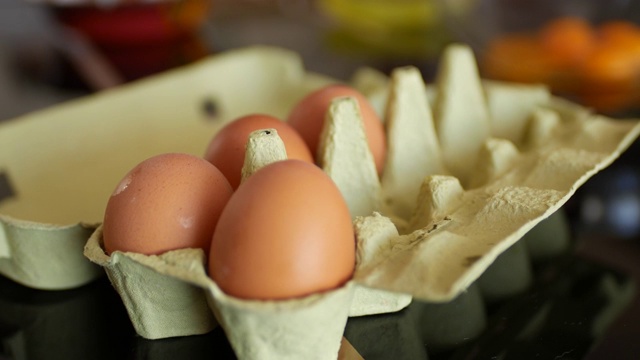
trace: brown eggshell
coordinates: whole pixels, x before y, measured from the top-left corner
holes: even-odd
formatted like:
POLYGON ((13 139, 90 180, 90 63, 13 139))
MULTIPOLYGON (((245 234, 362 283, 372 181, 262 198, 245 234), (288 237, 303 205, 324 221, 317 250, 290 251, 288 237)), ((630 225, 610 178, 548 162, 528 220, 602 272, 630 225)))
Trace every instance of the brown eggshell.
POLYGON ((212 242, 209 260, 209 274, 224 292, 235 297, 247 299, 283 299, 299 297, 339 287, 351 278, 355 267, 355 245, 354 232, 348 208, 337 187, 323 171, 314 165, 298 160, 284 160, 267 165, 248 178, 235 192, 222 214, 212 242))
POLYGON ((285 146, 288 158, 313 162, 313 156, 302 138, 290 125, 272 116, 261 114, 252 114, 236 119, 224 127, 213 137, 206 150, 204 158, 217 167, 226 177, 235 190, 241 182, 241 171, 245 157, 245 149, 250 133, 257 130, 271 128, 276 129, 285 146))
POLYGON ((232 194, 232 189, 225 177, 217 168, 205 160, 192 155, 174 153, 157 155, 142 162, 132 169, 117 186, 110 198, 105 211, 104 224, 104 248, 109 254, 116 250, 150 255, 183 248, 201 248, 207 251, 219 216, 232 194))
POLYGON ((293 108, 286 120, 302 137, 316 157, 320 141, 320 137, 328 110, 332 100, 339 97, 354 97, 357 101, 361 114, 370 150, 374 158, 378 174, 381 174, 384 166, 386 154, 386 138, 383 124, 375 110, 364 95, 349 86, 338 84, 332 84, 319 89, 307 95, 293 108))

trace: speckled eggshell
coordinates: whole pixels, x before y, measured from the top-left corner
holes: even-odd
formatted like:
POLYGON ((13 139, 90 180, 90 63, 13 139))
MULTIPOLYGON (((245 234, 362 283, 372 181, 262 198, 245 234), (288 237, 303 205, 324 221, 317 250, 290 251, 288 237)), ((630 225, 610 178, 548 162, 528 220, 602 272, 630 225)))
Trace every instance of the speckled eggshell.
POLYGON ((109 199, 105 212, 104 225, 104 248, 109 254, 116 250, 151 255, 183 248, 200 248, 207 252, 218 218, 232 193, 232 189, 225 177, 217 168, 205 160, 189 154, 169 153, 152 157, 135 166, 119 183, 109 199))

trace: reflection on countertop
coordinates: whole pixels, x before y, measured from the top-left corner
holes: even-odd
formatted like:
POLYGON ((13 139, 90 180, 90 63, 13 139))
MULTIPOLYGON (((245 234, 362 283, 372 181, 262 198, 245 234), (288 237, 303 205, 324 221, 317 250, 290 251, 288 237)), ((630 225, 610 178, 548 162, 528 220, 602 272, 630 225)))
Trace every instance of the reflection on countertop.
MULTIPOLYGON (((505 359, 551 358, 598 358, 589 355, 606 353, 614 358, 623 358, 634 352, 634 342, 627 336, 638 333, 627 316, 637 313, 628 303, 637 299, 636 280, 618 271, 576 255, 571 251, 552 259, 534 263, 535 275, 532 285, 525 291, 498 302, 484 303, 476 285, 450 303, 438 304, 413 301, 407 308, 395 313, 349 318, 344 335, 364 358, 373 360, 394 358, 443 360, 500 358, 505 359), (624 343, 611 339, 610 334, 623 334, 624 343), (618 346, 612 351, 611 343, 618 346)), ((203 335, 150 340, 136 336, 123 304, 105 275, 91 284, 76 289, 63 291, 46 291, 29 289, 0 276, 0 358, 8 356, 12 360, 136 359, 161 360, 236 359, 221 327, 203 335)))

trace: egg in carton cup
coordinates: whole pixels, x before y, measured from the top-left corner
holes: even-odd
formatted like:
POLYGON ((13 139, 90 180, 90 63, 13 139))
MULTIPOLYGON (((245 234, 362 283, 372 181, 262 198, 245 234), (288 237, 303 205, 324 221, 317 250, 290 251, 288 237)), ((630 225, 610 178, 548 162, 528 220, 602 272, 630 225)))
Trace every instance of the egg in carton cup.
MULTIPOLYGON (((542 87, 480 81, 470 49, 456 44, 445 51, 435 87, 427 87, 415 68, 396 69, 389 80, 379 74, 365 80, 369 97, 383 102, 388 145, 387 162, 382 178, 378 179, 366 148, 357 107, 349 98, 334 102, 324 128, 321 165, 342 191, 353 217, 357 240, 357 267, 353 280, 338 289, 300 299, 272 302, 240 301, 223 293, 203 270, 204 254, 188 249, 153 257, 117 253, 106 257, 100 242, 100 228, 86 244, 85 253, 91 260, 120 275, 110 275, 115 286, 130 296, 132 320, 153 325, 135 329, 148 338, 175 336, 166 327, 171 321, 151 319, 165 312, 176 315, 175 308, 156 300, 168 293, 185 298, 170 301, 202 312, 206 301, 242 358, 277 356, 283 352, 300 359, 295 351, 314 348, 315 338, 305 345, 302 337, 289 344, 285 334, 282 341, 268 341, 251 330, 256 321, 273 322, 276 329, 289 331, 286 316, 299 317, 300 333, 311 332, 303 318, 316 319, 320 311, 333 320, 332 333, 322 335, 328 347, 318 358, 335 358, 347 316, 397 310, 405 306, 412 296, 429 301, 449 301, 469 287, 493 261, 538 223, 558 209, 585 180, 612 162, 638 136, 639 122, 607 119, 579 106, 550 96, 542 87), (378 300, 378 308, 353 311, 354 295, 368 305, 378 300), (149 300, 144 286, 154 287, 156 281, 173 289, 155 286, 156 297, 149 300), (118 286, 118 276, 127 281, 139 275, 139 281, 118 286)), ((105 202, 118 177, 143 159, 159 153, 181 151, 199 155, 213 132, 227 121, 248 112, 263 112, 281 116, 304 94, 334 80, 304 72, 297 55, 276 49, 254 48, 232 52, 198 64, 39 114, 31 115, 0 132, 4 138, 37 134, 37 139, 54 132, 45 124, 75 129, 62 137, 59 156, 69 156, 66 169, 75 169, 73 177, 59 175, 47 190, 55 197, 66 184, 84 191, 71 207, 63 201, 56 202, 65 212, 39 206, 35 212, 64 218, 44 220, 56 224, 101 217, 105 202), (122 109, 135 109, 135 119, 123 116, 122 109), (83 134, 98 131, 105 136, 88 139, 83 134), (205 79, 235 79, 223 82, 201 81, 205 79), (206 116, 197 105, 204 100, 206 116)), ((0 210, 18 218, 32 216, 34 207, 28 196, 40 191, 32 181, 32 187, 16 189, 26 206, 11 201, 0 204, 0 210)), ((206 332, 216 322, 209 312, 198 322, 180 314, 182 334, 206 332)), ((40 163, 31 163, 23 182, 9 165, 9 176, 18 184, 28 183, 40 163)), ((54 156, 44 153, 35 157, 49 160, 54 156)), ((10 155, 2 163, 15 164, 10 155)))

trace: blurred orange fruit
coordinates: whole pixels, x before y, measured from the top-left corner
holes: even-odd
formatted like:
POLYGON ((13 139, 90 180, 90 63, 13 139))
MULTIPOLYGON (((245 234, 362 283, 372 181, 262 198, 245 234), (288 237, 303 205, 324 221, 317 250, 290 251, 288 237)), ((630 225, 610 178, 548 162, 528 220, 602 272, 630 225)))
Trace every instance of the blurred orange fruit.
POLYGON ((530 83, 537 82, 545 82, 549 81, 553 70, 553 65, 545 55, 540 45, 534 36, 527 34, 509 34, 492 41, 485 54, 482 64, 483 70, 488 76, 509 81, 530 83))
POLYGON ((588 22, 580 18, 570 17, 563 17, 551 21, 541 28, 539 35, 540 42, 543 50, 555 62, 560 66, 571 66, 581 61, 589 55, 596 43, 596 36, 594 30, 588 22))
POLYGON ((569 95, 598 110, 610 112, 622 110, 633 105, 640 97, 640 26, 624 20, 611 20, 594 27, 584 19, 573 17, 562 17, 550 21, 536 32, 528 33, 523 32, 507 34, 495 39, 488 45, 481 64, 485 76, 508 81, 547 84, 556 94, 569 95))

